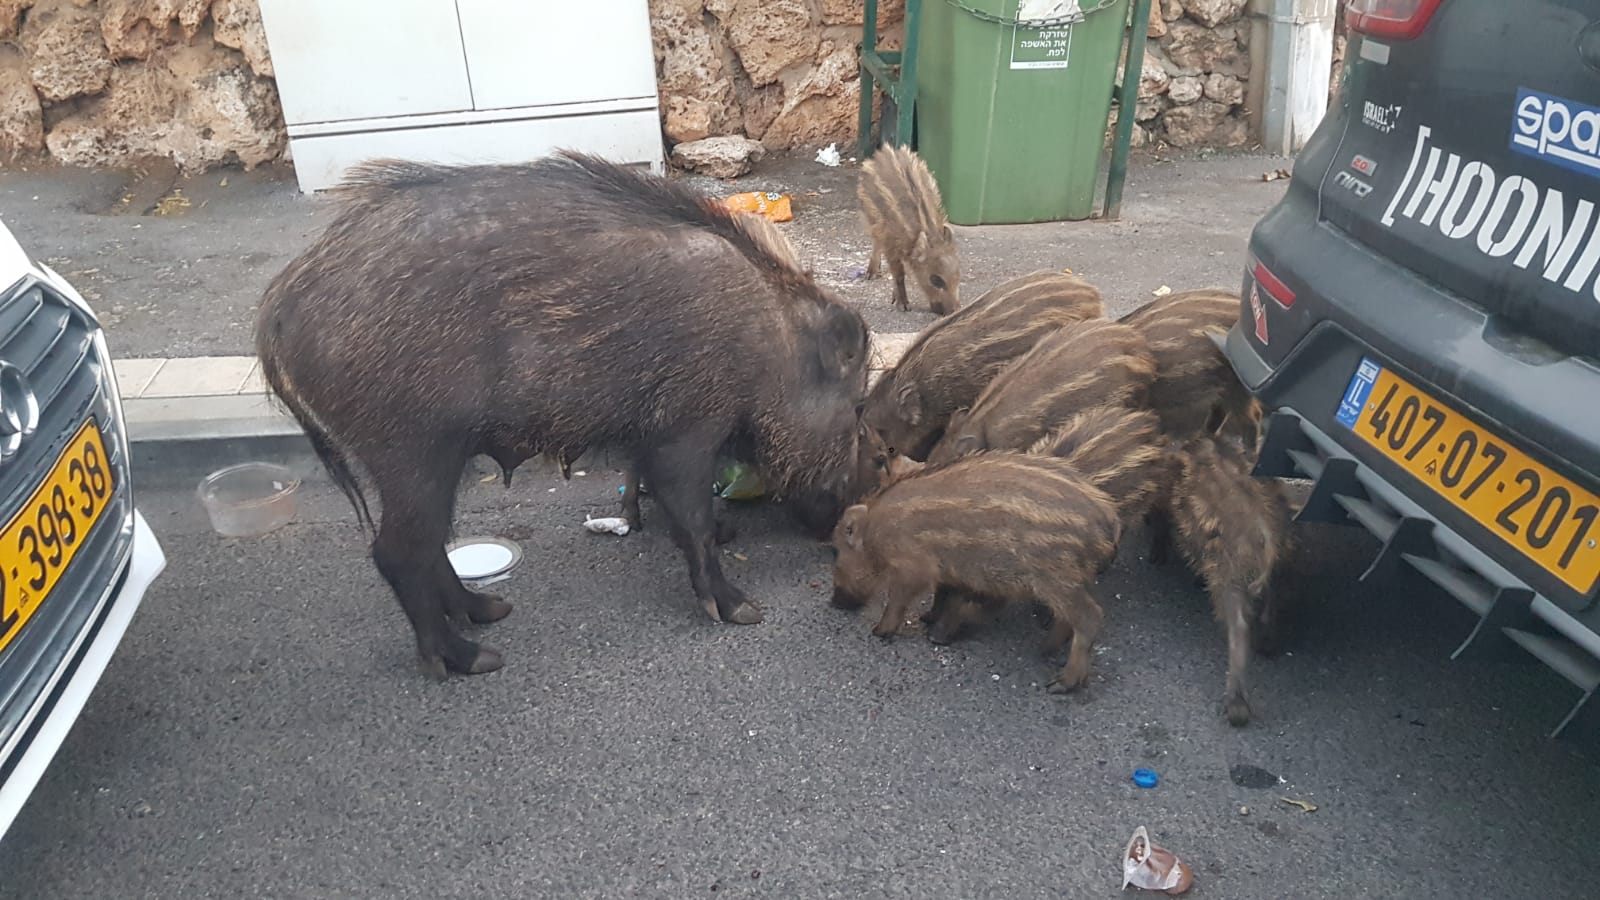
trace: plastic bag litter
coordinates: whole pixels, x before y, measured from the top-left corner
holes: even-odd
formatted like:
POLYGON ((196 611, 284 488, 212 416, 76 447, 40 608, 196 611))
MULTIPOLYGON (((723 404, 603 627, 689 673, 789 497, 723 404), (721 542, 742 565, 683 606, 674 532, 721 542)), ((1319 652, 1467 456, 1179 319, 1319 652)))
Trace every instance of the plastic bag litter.
POLYGON ((774 222, 787 222, 793 219, 790 194, 754 191, 731 195, 723 200, 724 205, 733 211, 759 214, 774 222))
POLYGON ((1124 878, 1122 886, 1124 890, 1131 884, 1142 889, 1157 890, 1174 895, 1186 892, 1192 885, 1194 876, 1191 868, 1170 851, 1153 844, 1149 838, 1146 827, 1138 826, 1125 849, 1122 860, 1124 878))
POLYGON ((841 158, 835 142, 826 147, 819 150, 814 161, 827 166, 834 167, 840 166, 841 158))
POLYGON ((628 534, 630 529, 626 519, 621 517, 611 517, 591 518, 586 516, 583 526, 593 533, 609 533, 624 536, 628 534))
POLYGON ((713 485, 713 492, 726 500, 749 500, 763 497, 766 492, 759 473, 754 467, 741 462, 725 460, 713 485))

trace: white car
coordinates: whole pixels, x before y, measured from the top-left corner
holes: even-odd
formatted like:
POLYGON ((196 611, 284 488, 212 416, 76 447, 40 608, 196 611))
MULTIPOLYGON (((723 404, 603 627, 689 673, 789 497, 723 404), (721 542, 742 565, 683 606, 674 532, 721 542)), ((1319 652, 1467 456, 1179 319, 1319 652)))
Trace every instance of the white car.
POLYGON ((167 564, 163 549, 135 506, 129 469, 130 449, 116 377, 99 322, 81 296, 53 270, 31 260, 0 221, 0 836, 4 835, 50 763, 112 657, 146 591, 167 564))

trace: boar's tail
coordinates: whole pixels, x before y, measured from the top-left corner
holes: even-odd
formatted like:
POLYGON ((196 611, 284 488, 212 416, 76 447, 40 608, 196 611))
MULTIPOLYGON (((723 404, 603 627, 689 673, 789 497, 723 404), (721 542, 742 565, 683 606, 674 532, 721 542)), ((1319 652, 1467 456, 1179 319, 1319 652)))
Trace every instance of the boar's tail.
POLYGON ((279 362, 269 344, 258 348, 258 357, 263 378, 281 403, 292 414, 307 436, 312 448, 331 478, 351 503, 364 530, 375 536, 376 530, 367 502, 347 456, 332 440, 328 433, 310 412, 280 368, 279 362))

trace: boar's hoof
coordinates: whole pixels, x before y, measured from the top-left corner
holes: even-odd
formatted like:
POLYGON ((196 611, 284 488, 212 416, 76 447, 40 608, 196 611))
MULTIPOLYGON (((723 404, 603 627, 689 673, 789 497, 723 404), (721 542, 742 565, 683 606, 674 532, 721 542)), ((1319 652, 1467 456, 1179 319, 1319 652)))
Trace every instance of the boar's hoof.
POLYGON ((742 600, 730 606, 727 610, 720 611, 722 621, 733 624, 750 625, 761 623, 764 619, 764 615, 756 605, 747 600, 742 600))
POLYGON ((448 673, 473 675, 489 673, 501 668, 503 664, 502 656, 497 650, 484 646, 467 644, 474 649, 470 662, 464 665, 457 660, 444 655, 426 656, 419 656, 419 665, 424 672, 439 680, 444 680, 448 673))
POLYGON ((463 610, 469 622, 478 625, 494 623, 506 617, 513 609, 513 605, 497 595, 473 594, 469 602, 464 605, 463 610))
POLYGON ((1074 679, 1064 674, 1059 675, 1047 685, 1047 691, 1052 694, 1065 694, 1073 692, 1082 686, 1087 680, 1087 675, 1080 676, 1074 679))
POLYGON ((1225 702, 1225 708, 1227 719, 1232 726, 1239 727, 1246 725, 1251 719, 1251 709, 1245 697, 1241 695, 1235 695, 1228 698, 1225 702))
POLYGON ((886 618, 879 621, 872 630, 873 635, 887 642, 898 633, 900 626, 900 622, 886 618))

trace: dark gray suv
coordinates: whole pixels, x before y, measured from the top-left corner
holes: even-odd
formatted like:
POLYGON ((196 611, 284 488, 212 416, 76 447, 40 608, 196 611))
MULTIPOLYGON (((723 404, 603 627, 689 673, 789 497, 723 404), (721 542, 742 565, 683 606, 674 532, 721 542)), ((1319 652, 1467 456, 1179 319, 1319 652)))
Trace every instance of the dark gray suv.
POLYGON ((1258 222, 1250 238, 1240 320, 1224 342, 1237 373, 1270 410, 1257 474, 1315 479, 1302 519, 1359 524, 1383 541, 1367 577, 1410 567, 1466 604, 1479 618, 1457 651, 1510 640, 1578 686, 1582 696, 1554 733, 1568 727, 1600 682, 1600 351, 1600 2, 1561 0, 1351 0, 1342 5, 1351 38, 1339 98, 1298 158, 1285 197, 1258 222))

